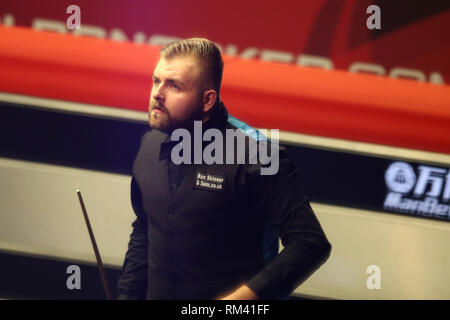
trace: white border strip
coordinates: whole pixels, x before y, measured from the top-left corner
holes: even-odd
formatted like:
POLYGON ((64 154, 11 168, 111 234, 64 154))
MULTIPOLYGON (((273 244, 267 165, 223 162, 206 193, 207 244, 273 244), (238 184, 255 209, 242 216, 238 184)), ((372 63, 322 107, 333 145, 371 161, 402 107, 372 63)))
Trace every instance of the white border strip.
POLYGON ((119 108, 95 105, 78 102, 73 102, 22 95, 6 93, 0 92, 0 101, 18 104, 31 107, 36 107, 40 109, 46 109, 78 114, 93 115, 108 118, 117 118, 140 122, 148 122, 148 116, 147 112, 128 110, 119 108))
POLYGON ((450 154, 444 154, 427 151, 417 150, 398 147, 346 140, 341 139, 321 137, 289 132, 280 131, 279 140, 288 144, 314 147, 323 149, 340 151, 350 153, 374 156, 377 157, 387 157, 395 159, 418 161, 424 163, 450 165, 450 154))
MULTIPOLYGON (((33 246, 0 241, 0 252, 6 254, 28 256, 33 258, 54 260, 64 262, 76 262, 93 266, 97 265, 94 253, 92 255, 79 253, 70 252, 37 246, 33 246)), ((122 259, 120 259, 102 256, 103 264, 106 267, 116 269, 121 269, 123 263, 122 259)))
MULTIPOLYGON (((379 157, 387 157, 402 160, 409 160, 423 162, 433 164, 442 164, 446 166, 450 165, 450 154, 445 154, 419 150, 361 142, 332 138, 316 136, 284 131, 280 131, 279 138, 281 142, 293 145, 298 145, 357 154, 369 155, 379 157)), ((60 111, 64 112, 97 116, 105 118, 122 119, 142 123, 148 123, 148 113, 140 111, 126 110, 118 108, 51 99, 0 92, 0 101, 19 104, 26 106, 60 111)))

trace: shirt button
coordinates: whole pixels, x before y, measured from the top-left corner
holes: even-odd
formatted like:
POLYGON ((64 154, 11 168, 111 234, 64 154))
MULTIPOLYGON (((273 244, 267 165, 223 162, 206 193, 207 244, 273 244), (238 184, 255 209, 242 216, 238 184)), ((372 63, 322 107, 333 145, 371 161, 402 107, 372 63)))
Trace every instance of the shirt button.
POLYGON ((176 191, 177 187, 177 185, 175 184, 171 184, 169 187, 170 192, 173 193, 176 191))
POLYGON ((171 207, 169 207, 168 213, 169 217, 172 217, 174 214, 174 209, 171 207))
POLYGON ((173 238, 173 232, 168 232, 168 236, 169 238, 173 238))

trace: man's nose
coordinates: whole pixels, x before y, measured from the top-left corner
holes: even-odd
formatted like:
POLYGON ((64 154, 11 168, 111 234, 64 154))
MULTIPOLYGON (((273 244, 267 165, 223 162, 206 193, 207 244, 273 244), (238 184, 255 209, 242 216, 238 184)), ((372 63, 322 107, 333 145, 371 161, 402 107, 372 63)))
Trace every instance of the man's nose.
POLYGON ((153 87, 152 94, 152 98, 158 101, 163 101, 164 99, 164 93, 162 88, 164 87, 160 84, 161 85, 155 86, 153 87))

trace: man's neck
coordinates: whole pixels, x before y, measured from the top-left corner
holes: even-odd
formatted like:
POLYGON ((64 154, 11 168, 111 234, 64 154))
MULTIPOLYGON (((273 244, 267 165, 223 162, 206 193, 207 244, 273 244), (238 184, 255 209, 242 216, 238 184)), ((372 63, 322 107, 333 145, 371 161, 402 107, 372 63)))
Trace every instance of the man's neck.
MULTIPOLYGON (((227 118, 228 114, 228 112, 224 109, 220 109, 218 110, 214 110, 214 112, 213 113, 209 113, 204 115, 203 119, 199 120, 195 120, 197 121, 201 121, 204 130, 211 127, 211 128, 217 126, 222 126, 222 120, 225 121, 227 120, 222 118, 227 118)), ((175 130, 177 129, 181 129, 182 128, 188 130, 192 135, 194 131, 194 121, 191 121, 193 122, 188 125, 190 126, 182 126, 178 128, 175 128, 166 132, 165 132, 168 136, 168 140, 170 140, 170 137, 175 130)), ((220 107, 225 108, 224 106, 220 106, 220 107)))

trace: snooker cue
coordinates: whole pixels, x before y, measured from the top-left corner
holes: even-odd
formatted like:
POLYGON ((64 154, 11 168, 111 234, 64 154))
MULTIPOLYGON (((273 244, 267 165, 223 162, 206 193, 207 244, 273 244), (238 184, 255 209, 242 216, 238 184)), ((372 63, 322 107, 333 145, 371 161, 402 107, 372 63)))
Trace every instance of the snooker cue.
POLYGON ((111 300, 112 298, 112 294, 111 294, 107 279, 104 271, 102 262, 98 248, 96 242, 93 231, 91 227, 87 212, 84 203, 81 193, 79 189, 76 191, 79 199, 83 214, 90 237, 96 258, 103 286, 107 299, 107 300, 111 300))

